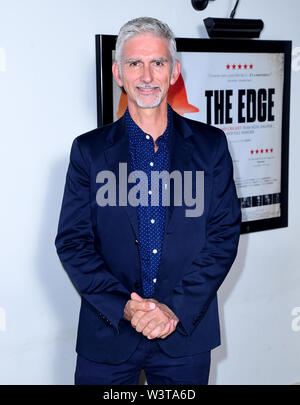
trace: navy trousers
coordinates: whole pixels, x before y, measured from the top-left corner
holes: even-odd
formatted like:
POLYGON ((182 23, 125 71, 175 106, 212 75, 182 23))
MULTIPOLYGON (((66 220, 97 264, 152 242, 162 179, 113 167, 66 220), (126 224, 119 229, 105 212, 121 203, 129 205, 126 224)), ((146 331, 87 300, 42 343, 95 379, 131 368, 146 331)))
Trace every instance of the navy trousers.
POLYGON ((148 385, 207 385, 209 376, 210 364, 210 351, 189 356, 174 358, 167 355, 160 348, 156 340, 150 340, 142 334, 142 338, 137 347, 136 351, 131 355, 129 359, 120 364, 114 364, 100 363, 89 360, 77 354, 77 359, 75 375, 75 385, 138 385, 141 370, 143 369, 145 373, 148 385))

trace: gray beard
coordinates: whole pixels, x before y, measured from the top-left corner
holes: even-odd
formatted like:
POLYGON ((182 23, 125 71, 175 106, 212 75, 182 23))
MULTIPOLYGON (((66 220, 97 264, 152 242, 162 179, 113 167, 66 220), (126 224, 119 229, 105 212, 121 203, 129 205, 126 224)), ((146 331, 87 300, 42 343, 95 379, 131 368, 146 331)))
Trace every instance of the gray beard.
POLYGON ((162 100, 161 90, 158 95, 157 98, 153 103, 149 105, 150 104, 145 104, 140 100, 138 94, 136 97, 136 101, 137 105, 141 108, 154 108, 160 105, 160 104, 162 100))

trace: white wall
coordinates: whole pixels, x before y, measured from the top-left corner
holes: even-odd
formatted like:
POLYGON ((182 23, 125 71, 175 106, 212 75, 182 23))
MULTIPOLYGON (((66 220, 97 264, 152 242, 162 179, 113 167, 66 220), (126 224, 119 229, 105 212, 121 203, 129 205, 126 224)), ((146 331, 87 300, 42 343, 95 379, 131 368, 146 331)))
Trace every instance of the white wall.
MULTIPOLYGON (((0 384, 72 384, 75 364, 75 345, 79 306, 79 297, 61 266, 55 251, 54 242, 71 142, 78 135, 96 127, 95 61, 94 46, 94 34, 116 34, 123 23, 134 17, 145 15, 157 17, 169 23, 177 36, 190 37, 206 36, 201 21, 208 16, 227 17, 234 4, 233 0, 216 0, 209 5, 205 12, 195 12, 190 1, 174 0, 83 0, 0 0, 0 65, 1 201, 0 221, 1 229, 0 327, 0 384)), ((292 308, 300 306, 299 237, 299 200, 298 173, 300 169, 298 154, 300 143, 297 128, 300 103, 300 70, 292 72, 290 144, 290 182, 289 227, 285 229, 261 232, 241 237, 239 255, 219 294, 223 345, 213 351, 213 359, 210 384, 288 384, 300 381, 300 333, 291 330, 292 308)), ((288 0, 284 9, 279 0, 241 0, 236 17, 262 18, 266 24, 261 39, 278 39, 293 40, 293 47, 300 47, 300 32, 298 19, 300 4, 298 0, 288 0)))

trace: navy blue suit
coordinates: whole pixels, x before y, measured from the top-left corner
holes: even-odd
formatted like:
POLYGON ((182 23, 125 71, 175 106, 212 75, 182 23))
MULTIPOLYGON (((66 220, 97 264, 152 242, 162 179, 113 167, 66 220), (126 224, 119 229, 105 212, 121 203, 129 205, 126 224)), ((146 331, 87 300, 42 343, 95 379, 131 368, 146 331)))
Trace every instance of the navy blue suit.
MULTIPOLYGON (((137 208, 130 206, 97 206, 96 195, 99 186, 96 182, 97 172, 104 170, 113 171, 118 179, 119 162, 126 162, 130 168, 129 144, 123 117, 114 123, 76 137, 72 145, 71 153, 57 235, 55 242, 59 257, 65 269, 82 298, 79 320, 76 351, 85 358, 98 362, 117 364, 127 360, 136 349, 143 335, 135 330, 127 320, 122 319, 124 307, 134 290, 142 296, 141 267, 139 253, 137 208)), ((204 170, 204 213, 199 217, 185 217, 185 210, 190 207, 174 205, 172 200, 167 212, 160 266, 153 298, 169 306, 180 320, 175 331, 165 339, 155 339, 163 351, 171 357, 187 356, 211 350, 220 344, 218 310, 216 293, 231 267, 236 255, 239 237, 241 216, 233 178, 232 162, 228 149, 225 135, 220 129, 182 117, 173 111, 173 129, 170 153, 170 171, 204 170)))

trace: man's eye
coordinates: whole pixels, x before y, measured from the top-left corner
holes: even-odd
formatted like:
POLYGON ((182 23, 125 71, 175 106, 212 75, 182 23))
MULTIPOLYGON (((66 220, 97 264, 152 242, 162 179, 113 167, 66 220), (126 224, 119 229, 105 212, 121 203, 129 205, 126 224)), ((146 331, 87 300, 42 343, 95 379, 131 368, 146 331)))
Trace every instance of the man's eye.
POLYGON ((161 61, 155 61, 155 65, 158 66, 162 66, 163 64, 163 62, 161 61))
POLYGON ((130 63, 130 66, 134 67, 138 66, 138 61, 134 61, 130 63))

